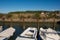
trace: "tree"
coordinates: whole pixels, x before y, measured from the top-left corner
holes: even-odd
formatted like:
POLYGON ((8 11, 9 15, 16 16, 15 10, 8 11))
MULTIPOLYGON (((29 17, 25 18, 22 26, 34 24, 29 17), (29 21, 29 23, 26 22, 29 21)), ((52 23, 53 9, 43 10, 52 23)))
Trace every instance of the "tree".
POLYGON ((25 29, 25 19, 24 21, 25 17, 21 15, 22 16, 18 16, 20 17, 18 18, 23 20, 23 29, 25 29))
POLYGON ((6 14, 6 18, 11 20, 11 25, 10 25, 12 28, 12 14, 6 14))
POLYGON ((56 14, 54 10, 53 12, 50 13, 52 13, 51 17, 53 18, 53 27, 55 30, 55 24, 56 24, 55 20, 56 18, 56 14))
POLYGON ((35 17, 33 18, 37 20, 38 31, 39 29, 39 19, 40 17, 39 13, 35 13, 33 17, 35 17))
POLYGON ((12 15, 11 14, 7 14, 6 17, 8 19, 12 17, 12 15))
POLYGON ((53 17, 54 23, 53 22, 54 26, 53 24, 54 30, 56 26, 55 27, 56 23, 55 21, 56 17, 56 12, 52 12, 55 14, 53 15, 54 19, 53 17))
POLYGON ((5 14, 0 14, 0 18, 2 18, 4 15, 5 14))
POLYGON ((32 17, 30 15, 26 17, 28 18, 28 19, 32 17))

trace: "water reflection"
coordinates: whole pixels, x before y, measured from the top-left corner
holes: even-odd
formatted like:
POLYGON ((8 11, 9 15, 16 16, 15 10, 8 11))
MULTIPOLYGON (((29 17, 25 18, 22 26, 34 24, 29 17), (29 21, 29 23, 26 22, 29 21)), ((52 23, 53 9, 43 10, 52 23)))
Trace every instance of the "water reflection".
POLYGON ((13 27, 14 27, 16 31, 15 31, 13 36, 8 39, 10 40, 14 40, 18 37, 16 36, 19 36, 23 31, 22 27, 18 25, 14 25, 13 27))

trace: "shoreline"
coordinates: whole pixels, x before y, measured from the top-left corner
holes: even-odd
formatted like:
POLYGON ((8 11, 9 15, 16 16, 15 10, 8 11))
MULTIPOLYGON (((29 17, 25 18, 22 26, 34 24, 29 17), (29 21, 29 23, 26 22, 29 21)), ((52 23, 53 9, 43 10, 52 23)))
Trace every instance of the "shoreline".
MULTIPOLYGON (((38 21, 35 19, 24 19, 25 20, 23 21, 23 19, 12 19, 13 20, 9 19, 10 20, 6 19, 4 20, 0 19, 0 21, 5 22, 36 22, 38 21)), ((45 20, 41 19, 39 19, 38 22, 54 22, 54 21, 55 20, 55 23, 56 22, 60 21, 60 19, 43 19, 45 20)))

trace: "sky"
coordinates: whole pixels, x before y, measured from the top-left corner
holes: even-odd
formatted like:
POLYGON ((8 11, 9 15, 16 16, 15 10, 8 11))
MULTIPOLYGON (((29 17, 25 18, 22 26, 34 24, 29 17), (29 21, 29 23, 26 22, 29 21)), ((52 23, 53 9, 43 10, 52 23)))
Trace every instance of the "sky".
POLYGON ((40 10, 44 10, 51 11, 56 10, 60 10, 60 0, 0 0, 0 13, 5 13, 17 11, 27 11, 31 10, 35 11, 40 10))

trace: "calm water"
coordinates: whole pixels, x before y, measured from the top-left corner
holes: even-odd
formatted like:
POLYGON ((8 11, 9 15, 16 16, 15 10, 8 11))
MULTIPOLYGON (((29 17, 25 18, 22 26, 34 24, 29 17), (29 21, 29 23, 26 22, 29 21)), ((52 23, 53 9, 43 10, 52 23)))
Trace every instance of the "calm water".
MULTIPOLYGON (((16 30, 13 36, 8 39, 11 40, 15 40, 17 37, 18 36, 24 31, 22 24, 23 23, 12 23, 12 25, 16 30)), ((3 26, 3 30, 4 30, 10 27, 11 24, 8 23, 4 23, 0 22, 0 26, 1 24, 3 26)), ((39 27, 40 26, 41 27, 45 26, 49 27, 53 27, 53 23, 40 23, 39 27)), ((37 23, 25 23, 26 28, 30 26, 38 28, 37 27, 37 23)), ((56 29, 54 30, 60 31, 60 24, 56 24, 55 27, 56 29)), ((40 36, 38 34, 38 40, 40 40, 40 36)))
MULTIPOLYGON (((17 37, 18 36, 24 31, 23 28, 18 25, 13 25, 13 26, 15 29, 14 35, 7 40, 15 40, 17 37)), ((9 27, 7 25, 3 25, 4 29, 3 30, 7 29, 9 27)))

